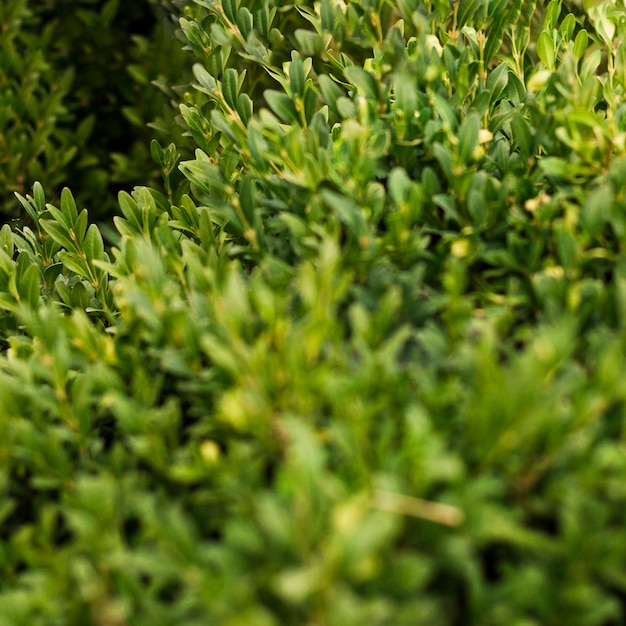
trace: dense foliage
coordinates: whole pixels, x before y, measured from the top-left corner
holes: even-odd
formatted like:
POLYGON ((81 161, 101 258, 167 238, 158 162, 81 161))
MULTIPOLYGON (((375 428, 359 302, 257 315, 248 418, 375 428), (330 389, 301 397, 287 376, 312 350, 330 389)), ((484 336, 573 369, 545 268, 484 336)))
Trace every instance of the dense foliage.
MULTIPOLYGON (((26 224, 0 230, 0 614, 5 624, 186 625, 552 625, 609 626, 623 623, 626 610, 626 454, 624 436, 626 344, 626 104, 626 25, 624 0, 576 3, 488 0, 321 0, 315 3, 276 3, 269 0, 195 0, 166 7, 180 12, 180 39, 195 63, 193 85, 176 91, 187 136, 150 144, 163 181, 120 193, 113 245, 106 249, 101 231, 65 188, 57 202, 47 203, 42 184, 19 196, 26 224), (184 141, 193 141, 196 153, 180 158, 184 141)), ((139 148, 127 165, 148 172, 139 148)), ((52 124, 46 113, 34 126, 52 124)))
POLYGON ((176 140, 182 150, 187 148, 176 122, 177 111, 170 103, 178 86, 188 81, 189 69, 169 18, 163 11, 165 0, 134 0, 131 4, 115 0, 56 0, 49 2, 30 0, 11 0, 0 5, 0 191, 0 218, 17 218, 14 192, 25 193, 38 179, 54 197, 69 181, 79 201, 89 204, 91 216, 104 219, 116 211, 115 191, 120 185, 153 184, 160 176, 149 156, 149 141, 155 136, 176 140))

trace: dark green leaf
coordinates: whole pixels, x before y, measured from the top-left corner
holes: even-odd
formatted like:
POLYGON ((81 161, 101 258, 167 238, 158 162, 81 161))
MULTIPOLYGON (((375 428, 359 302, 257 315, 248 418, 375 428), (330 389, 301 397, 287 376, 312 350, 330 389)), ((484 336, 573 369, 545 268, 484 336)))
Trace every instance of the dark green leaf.
POLYGON ((37 308, 40 302, 41 280, 39 269, 36 265, 30 265, 20 277, 17 287, 20 298, 20 301, 24 303, 33 310, 37 308))
POLYGON ((518 111, 515 110, 510 120, 511 127, 513 131, 513 136, 516 142, 522 158, 526 161, 534 154, 534 142, 529 124, 518 111))
POLYGON ((235 109, 236 107, 238 96, 238 73, 232 68, 228 68, 225 72, 222 78, 222 91, 226 102, 231 109, 235 109))
POLYGON ((357 88, 357 90, 360 94, 373 101, 378 101, 379 95, 379 87, 378 82, 373 74, 363 69, 356 66, 352 66, 344 68, 344 74, 348 81, 357 88))
POLYGON ((66 219, 67 226, 73 227, 74 224, 78 216, 76 204, 71 192, 67 187, 62 190, 61 196, 60 209, 66 219))
POLYGON ((75 244, 70 235, 69 230, 66 226, 56 221, 44 219, 41 219, 40 223, 44 230, 54 241, 67 250, 75 250, 75 244))
POLYGON ((271 110, 284 122, 291 123, 298 123, 298 116, 293 102, 289 96, 282 92, 274 90, 266 90, 264 93, 264 97, 271 110))
POLYGON ((88 264, 94 260, 102 260, 104 253, 104 245, 100 231, 96 225, 92 224, 89 228, 83 242, 83 248, 88 264))
POLYGON ((470 161, 472 154, 478 143, 479 133, 481 125, 481 121, 479 115, 472 111, 463 121, 460 126, 458 132, 458 147, 459 159, 461 163, 466 164, 470 161))

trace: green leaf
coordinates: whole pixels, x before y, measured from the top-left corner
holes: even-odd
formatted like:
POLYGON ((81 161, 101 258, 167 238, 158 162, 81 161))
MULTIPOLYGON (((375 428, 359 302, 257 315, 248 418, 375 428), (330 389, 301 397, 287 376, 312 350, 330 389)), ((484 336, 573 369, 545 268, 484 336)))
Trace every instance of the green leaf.
POLYGON ((236 21, 237 14, 239 10, 239 0, 221 0, 221 4, 224 10, 224 14, 231 23, 235 23, 236 21))
POLYGON ((67 220, 67 224, 72 228, 78 216, 76 204, 72 194, 68 188, 64 188, 61 194, 60 209, 67 220))
POLYGON ((546 32, 551 33, 556 29, 558 20, 560 15, 561 11, 562 0, 552 0, 548 5, 546 10, 543 27, 546 32))
POLYGON ((155 139, 153 139, 150 144, 151 155, 155 163, 161 167, 163 166, 164 160, 164 152, 162 147, 159 142, 155 139))
POLYGON ((28 266, 24 273, 19 277, 19 281, 17 285, 18 292, 20 297, 20 301, 25 303, 33 310, 37 308, 41 301, 40 295, 41 289, 41 275, 39 269, 36 265, 33 264, 28 266))
POLYGON ((292 60, 289 66, 289 73, 290 87, 293 95, 301 96, 304 94, 305 76, 304 67, 301 56, 295 51, 292 54, 292 60))
POLYGON ((334 113, 338 115, 337 100, 343 96, 344 96, 344 92, 339 85, 326 74, 322 74, 319 78, 319 88, 324 101, 334 113))
POLYGON ((457 22, 458 28, 463 27, 474 15, 483 4, 483 0, 463 0, 460 4, 458 11, 457 18, 457 22))
POLYGON ((395 204, 400 207, 404 204, 411 190, 412 182, 407 174, 405 169, 400 167, 395 167, 390 173, 388 179, 388 189, 395 204))
POLYGON ((501 48, 505 30, 508 25, 506 20, 507 16, 503 14, 502 16, 494 20, 487 32, 487 37, 484 50, 484 59, 486 64, 491 61, 501 48))
POLYGON ((8 311, 12 313, 17 312, 18 307, 14 297, 7 293, 0 292, 0 310, 8 311))
POLYGON ((41 183, 37 181, 33 186, 33 195, 35 208, 39 214, 45 211, 46 203, 45 198, 45 194, 41 183))
POLYGON ((45 268, 44 273, 44 280, 45 288, 49 290, 52 289, 57 278, 63 270, 63 265, 60 261, 52 264, 45 268))
POLYGON ((323 189, 319 193, 327 205, 339 218, 348 228, 348 229, 357 239, 366 234, 367 229, 361 208, 352 200, 343 195, 327 189, 323 189))
POLYGON ((87 309, 90 303, 90 298, 86 288, 82 282, 77 282, 70 290, 70 295, 72 306, 81 309, 87 309))
POLYGON ((238 73, 232 68, 228 68, 224 73, 222 80, 222 92, 224 96, 224 99, 231 109, 235 109, 239 92, 238 83, 239 85, 238 77, 239 79, 238 73))
POLYGON ((75 245, 70 236, 68 228, 64 225, 56 221, 46 219, 42 219, 40 223, 45 232, 56 242, 62 247, 68 250, 75 250, 75 245))
POLYGON ((242 144, 245 139, 245 131, 242 131, 238 124, 235 122, 229 114, 225 114, 217 110, 211 110, 211 122, 214 128, 230 139, 235 145, 242 144))
POLYGON ((4 250, 11 258, 14 252, 14 246, 13 233, 10 226, 6 223, 0 230, 0 249, 4 250))
POLYGON ((74 226, 72 230, 74 234, 77 246, 80 246, 84 238, 87 227, 88 221, 88 214, 86 209, 83 209, 76 220, 74 226))
POLYGON ((587 49, 588 45, 588 34, 585 29, 581 29, 578 33, 575 39, 573 51, 574 56, 577 61, 580 61, 587 49))
POLYGON ((437 93, 432 93, 431 95, 433 106, 435 110, 444 124, 446 131, 451 132, 456 130, 458 123, 455 111, 454 110, 449 101, 439 94, 437 93))
POLYGON ((401 111, 406 118, 411 119, 417 111, 418 107, 417 89, 414 81, 408 73, 400 73, 394 77, 394 84, 395 106, 397 110, 401 111))
MULTIPOLYGON (((54 281, 54 288, 60 299, 62 303, 68 307, 72 308, 72 302, 69 288, 68 287, 67 282, 62 279, 54 281)), ((59 264, 63 267, 63 263, 59 264)))
POLYGON ((283 92, 275 90, 266 90, 264 93, 264 97, 269 107, 283 122, 290 123, 298 123, 299 119, 293 102, 289 96, 283 92))
POLYGON ((538 164, 541 169, 546 175, 564 179, 569 178, 570 169, 566 160, 556 157, 545 157, 539 160, 538 164))
POLYGON ((267 143, 259 131, 256 126, 251 126, 248 130, 248 148, 256 166, 264 170, 267 166, 267 161, 264 154, 268 149, 267 143))
POLYGON ((487 78, 486 84, 486 88, 489 93, 489 103, 492 107, 501 97, 508 84, 509 77, 508 64, 507 62, 503 62, 490 72, 487 78))
POLYGON ((559 27, 559 33, 564 40, 569 41, 573 34, 574 30, 576 26, 576 20, 573 14, 569 13, 561 23, 559 27))
POLYGON ((102 260, 104 255, 104 245, 101 233, 97 226, 95 224, 91 224, 83 241, 83 250, 88 263, 94 260, 102 260))
POLYGON ((86 263, 86 261, 76 254, 64 251, 59 252, 59 257, 65 267, 71 272, 83 277, 90 279, 90 271, 86 263))
POLYGON ((305 88, 303 101, 304 115, 307 124, 311 123, 318 109, 318 104, 319 100, 318 95, 310 86, 310 81, 307 81, 307 84, 305 88))
POLYGON ((247 126, 252 118, 253 114, 253 102, 249 95, 245 93, 241 93, 238 97, 236 105, 236 110, 242 120, 243 124, 247 126))
POLYGON ((558 257, 561 264, 565 270, 572 270, 576 267, 577 250, 578 246, 575 238, 563 221, 558 221, 554 227, 555 231, 558 257))
POLYGON ((555 62, 555 55, 556 55, 554 42, 549 32, 543 31, 539 36, 537 43, 537 53, 540 59, 547 69, 551 71, 554 70, 555 62))
POLYGON ((141 232, 142 224, 142 219, 141 212, 137 204, 130 194, 123 190, 118 193, 118 202, 123 215, 130 224, 139 232, 141 232))
POLYGON ((298 44, 299 49, 301 53, 312 57, 313 56, 321 54, 324 49, 324 41, 320 34, 306 30, 301 29, 297 29, 294 34, 298 44))
POLYGON ((34 205, 34 202, 31 202, 20 194, 15 192, 16 197, 31 219, 34 224, 38 224, 39 220, 39 215, 37 210, 34 205))
POLYGON ((458 149, 459 159, 461 163, 465 164, 469 163, 473 152, 478 144, 479 134, 481 123, 478 113, 474 112, 470 112, 459 127, 458 134, 458 149))
POLYGON ((449 182, 453 181, 454 177, 452 165, 452 158, 449 149, 441 143, 437 143, 432 146, 433 155, 434 154, 449 182))
POLYGON ((379 87, 378 82, 373 74, 357 66, 349 66, 344 69, 344 75, 349 82, 357 88, 358 92, 369 100, 378 101, 379 97, 379 87))
POLYGON ((248 176, 244 176, 242 182, 239 192, 239 201, 243 212, 249 224, 254 224, 256 221, 256 197, 254 186, 250 177, 248 176))
POLYGON ((444 212, 446 219, 455 221, 456 222, 461 222, 460 218, 455 200, 450 195, 441 193, 434 195, 432 199, 435 204, 441 208, 444 212))
POLYGON ((580 73, 581 80, 584 80, 588 77, 594 75, 600 64, 602 61, 602 54, 601 50, 597 49, 592 51, 585 55, 583 60, 581 64, 580 73))
POLYGON ((244 40, 248 40, 253 28, 254 23, 252 14, 247 7, 241 7, 238 11, 236 18, 236 23, 241 33, 244 40))
POLYGON ((519 111, 514 111, 510 121, 511 127, 513 132, 513 136, 516 142, 522 158, 526 161, 533 155, 534 149, 534 142, 531 130, 529 124, 523 117, 519 111))
POLYGON ((225 193, 228 187, 218 166, 206 160, 194 160, 181 163, 180 168, 184 175, 193 183, 205 191, 210 193, 216 191, 221 194, 225 193))
POLYGON ((174 168, 179 159, 179 155, 177 151, 175 143, 170 143, 167 147, 164 153, 164 169, 171 172, 174 168))
POLYGON ((611 184, 603 184, 590 192, 581 208, 581 223, 585 231, 592 236, 595 235, 610 218, 614 201, 614 191, 611 184))
POLYGON ((193 65, 193 71, 194 75, 198 81, 199 85, 196 85, 196 88, 205 93, 213 97, 218 88, 217 80, 206 70, 202 64, 197 63, 193 65))

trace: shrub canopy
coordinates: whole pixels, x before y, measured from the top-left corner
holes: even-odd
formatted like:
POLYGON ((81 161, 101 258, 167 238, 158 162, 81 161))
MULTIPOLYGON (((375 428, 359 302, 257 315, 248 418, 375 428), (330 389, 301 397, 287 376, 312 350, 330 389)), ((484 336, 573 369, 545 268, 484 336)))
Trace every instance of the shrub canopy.
POLYGON ((624 450, 626 315, 625 111, 626 57, 623 1, 571 3, 551 2, 372 0, 277 3, 266 0, 196 0, 167 6, 179 13, 180 39, 194 61, 192 85, 178 91, 180 114, 195 152, 181 157, 181 145, 153 140, 150 150, 163 182, 120 192, 115 235, 91 223, 68 189, 48 204, 41 184, 18 196, 29 225, 0 230, 0 534, 0 613, 7 624, 358 625, 608 625, 622 623, 626 593, 626 458, 624 450))

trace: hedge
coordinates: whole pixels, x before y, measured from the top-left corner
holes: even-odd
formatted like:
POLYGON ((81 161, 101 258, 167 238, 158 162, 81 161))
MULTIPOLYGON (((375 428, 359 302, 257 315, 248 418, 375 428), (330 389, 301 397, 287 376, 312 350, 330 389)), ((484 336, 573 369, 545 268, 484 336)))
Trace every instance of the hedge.
POLYGON ((179 15, 179 40, 194 63, 192 84, 177 93, 186 136, 151 141, 150 150, 163 181, 119 192, 115 234, 91 221, 68 189, 50 203, 40 182, 18 196, 25 224, 0 230, 0 615, 7 626, 27 625, 376 625, 610 626, 624 623, 626 599, 626 461, 624 437, 626 342, 626 118, 626 31, 623 0, 572 2, 367 0, 278 3, 268 0, 195 0, 162 7, 179 15))
POLYGON ((164 0, 136 0, 131 4, 115 0, 55 0, 51 2, 13 0, 0 6, 0 165, 0 215, 3 222, 8 219, 21 220, 13 193, 27 193, 35 180, 41 181, 52 196, 57 197, 62 187, 70 182, 79 201, 90 206, 92 216, 104 220, 117 213, 116 190, 128 185, 157 183, 160 174, 149 157, 149 141, 155 136, 177 141, 182 149, 187 147, 176 122, 177 110, 169 103, 177 98, 174 93, 179 86, 188 82, 189 65, 174 34, 174 29, 164 0))

